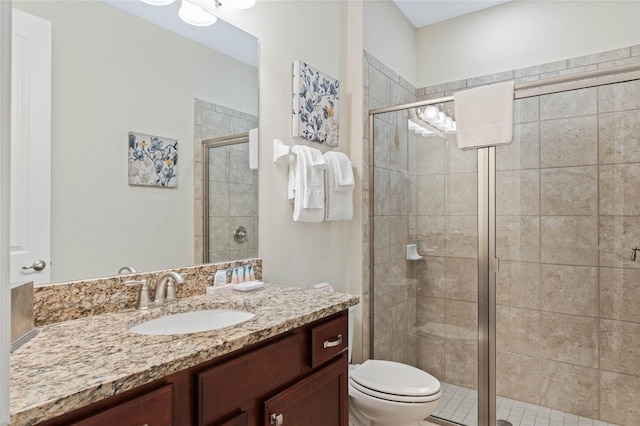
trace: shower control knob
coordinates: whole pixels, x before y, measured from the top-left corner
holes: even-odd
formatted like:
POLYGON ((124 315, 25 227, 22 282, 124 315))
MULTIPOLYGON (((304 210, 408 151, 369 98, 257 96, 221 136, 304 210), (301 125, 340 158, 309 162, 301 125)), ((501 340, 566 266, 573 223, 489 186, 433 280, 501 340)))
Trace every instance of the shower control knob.
POLYGON ((247 238, 248 234, 246 228, 243 226, 239 226, 235 228, 233 235, 234 241, 238 243, 243 243, 247 241, 247 238))

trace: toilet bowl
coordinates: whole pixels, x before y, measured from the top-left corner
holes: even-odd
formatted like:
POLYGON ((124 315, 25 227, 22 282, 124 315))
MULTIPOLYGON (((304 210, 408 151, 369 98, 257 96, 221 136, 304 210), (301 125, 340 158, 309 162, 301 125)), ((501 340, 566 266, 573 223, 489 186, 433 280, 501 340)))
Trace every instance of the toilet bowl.
MULTIPOLYGON (((440 381, 426 372, 412 366, 392 361, 378 360, 367 360, 362 365, 349 365, 349 384, 348 391, 350 399, 350 412, 361 423, 365 426, 416 426, 422 420, 430 416, 437 408, 441 395, 440 381)), ((349 332, 349 350, 351 350, 351 337, 353 333, 349 332)), ((349 325, 352 326, 353 317, 350 315, 349 325)), ((348 358, 351 360, 351 351, 348 358)))
POLYGON ((378 360, 368 360, 360 366, 351 366, 349 377, 349 394, 355 413, 359 420, 367 426, 415 426, 434 412, 438 405, 441 395, 440 383, 437 379, 420 369, 398 362, 378 360))

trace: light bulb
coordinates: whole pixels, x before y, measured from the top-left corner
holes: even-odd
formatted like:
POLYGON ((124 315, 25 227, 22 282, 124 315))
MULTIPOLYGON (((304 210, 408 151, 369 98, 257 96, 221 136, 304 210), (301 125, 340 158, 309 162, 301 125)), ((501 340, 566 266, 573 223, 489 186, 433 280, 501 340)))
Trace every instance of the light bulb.
POLYGON ((220 3, 221 1, 223 7, 226 6, 236 9, 246 9, 250 8, 254 6, 256 2, 256 0, 220 0, 220 3))
POLYGON ((203 9, 191 3, 186 0, 182 0, 181 6, 178 13, 180 18, 185 22, 191 25, 198 26, 206 26, 214 24, 217 20, 217 17, 207 12, 203 9))
POLYGON ((439 130, 447 131, 452 129, 453 127, 453 121, 450 117, 446 117, 443 124, 439 127, 441 129, 439 130))
POLYGON ((433 106, 428 106, 423 112, 423 119, 426 121, 430 122, 434 120, 437 120, 439 111, 437 107, 433 106))
POLYGON ((161 6, 168 5, 174 2, 176 0, 140 0, 145 3, 156 6, 161 6))

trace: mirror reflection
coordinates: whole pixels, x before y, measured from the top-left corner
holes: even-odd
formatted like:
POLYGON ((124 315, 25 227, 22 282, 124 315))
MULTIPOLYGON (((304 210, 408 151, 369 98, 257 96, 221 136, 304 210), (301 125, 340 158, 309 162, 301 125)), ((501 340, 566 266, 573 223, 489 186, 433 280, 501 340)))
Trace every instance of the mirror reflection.
MULTIPOLYGON (((202 141, 242 133, 257 127, 258 99, 257 40, 221 20, 209 27, 192 27, 178 20, 179 2, 165 7, 155 7, 136 1, 120 2, 22 1, 14 1, 14 8, 51 23, 51 133, 50 137, 51 159, 50 253, 33 253, 34 259, 47 259, 48 278, 42 280, 34 269, 18 271, 23 281, 33 279, 39 284, 118 274, 120 267, 130 265, 140 271, 187 266, 203 262, 203 168, 202 141), (177 176, 176 188, 129 185, 129 131, 177 141, 177 157, 174 166, 177 176), (166 29, 148 20, 173 19, 166 29), (212 41, 225 46, 226 54, 214 49, 212 41), (136 10, 120 10, 126 4, 136 10), (148 17, 161 12, 167 17, 148 17)), ((229 194, 257 195, 257 176, 249 182, 229 182, 229 194)), ((248 163, 248 148, 227 147, 229 164, 237 157, 248 163)), ((252 221, 245 226, 250 235, 257 227, 257 204, 246 209, 252 221)), ((252 250, 242 253, 242 257, 257 256, 257 241, 254 234, 252 250)), ((224 261, 223 250, 210 260, 224 261)), ((25 266, 12 262, 13 269, 25 266)), ((212 228, 210 235, 222 232, 212 228)))
POLYGON ((258 229, 258 184, 257 161, 250 161, 252 150, 250 146, 250 133, 245 133, 203 141, 204 157, 204 193, 209 195, 205 199, 204 246, 205 262, 212 262, 257 257, 258 229))

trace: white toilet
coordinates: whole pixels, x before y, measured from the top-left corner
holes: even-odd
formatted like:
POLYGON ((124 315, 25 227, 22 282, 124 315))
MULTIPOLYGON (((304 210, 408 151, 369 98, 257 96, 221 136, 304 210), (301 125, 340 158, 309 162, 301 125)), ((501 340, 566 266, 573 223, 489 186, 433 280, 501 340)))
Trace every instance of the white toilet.
MULTIPOLYGON (((362 365, 349 365, 349 382, 350 412, 364 426, 415 426, 434 412, 438 405, 441 395, 441 389, 440 382, 434 377, 420 369, 404 364, 396 362, 379 360, 367 360, 362 365)), ((350 314, 349 325, 349 360, 351 360, 351 353, 353 318, 350 314)))

